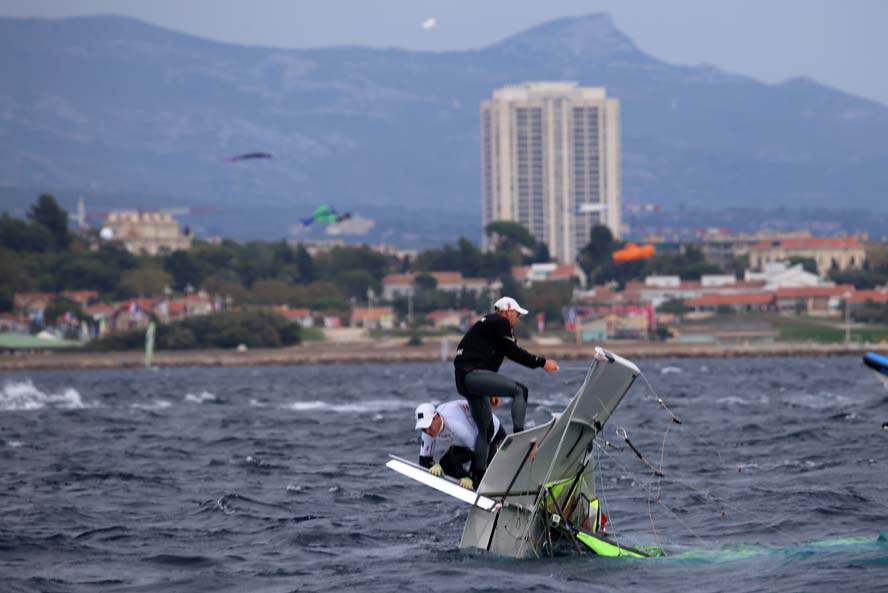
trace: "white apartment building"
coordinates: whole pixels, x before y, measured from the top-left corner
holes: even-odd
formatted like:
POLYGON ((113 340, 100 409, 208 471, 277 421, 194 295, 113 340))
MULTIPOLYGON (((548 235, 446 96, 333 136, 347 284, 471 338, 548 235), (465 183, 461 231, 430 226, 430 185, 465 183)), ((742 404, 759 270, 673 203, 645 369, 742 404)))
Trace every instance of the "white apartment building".
POLYGON ((595 224, 606 224, 617 238, 621 233, 620 190, 620 124, 618 99, 607 98, 605 88, 580 87, 574 82, 529 82, 494 91, 493 98, 482 103, 481 112, 482 186, 482 225, 501 220, 521 223, 539 240, 546 244, 552 257, 562 263, 573 263, 579 250, 588 243, 591 229, 595 224))

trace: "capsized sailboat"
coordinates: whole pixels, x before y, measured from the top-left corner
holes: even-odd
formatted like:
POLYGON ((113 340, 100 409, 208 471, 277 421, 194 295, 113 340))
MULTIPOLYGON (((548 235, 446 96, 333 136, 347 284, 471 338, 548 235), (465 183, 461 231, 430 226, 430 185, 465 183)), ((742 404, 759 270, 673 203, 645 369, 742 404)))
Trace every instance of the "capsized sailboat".
POLYGON ((593 477, 596 437, 641 372, 634 363, 599 347, 582 385, 563 412, 544 424, 507 437, 492 460, 476 492, 461 489, 451 480, 432 476, 422 468, 394 456, 387 464, 389 468, 471 504, 459 546, 463 550, 475 549, 513 558, 531 558, 569 551, 610 556, 644 557, 663 554, 658 548, 640 548, 624 545, 604 531, 606 520, 596 496, 593 477))

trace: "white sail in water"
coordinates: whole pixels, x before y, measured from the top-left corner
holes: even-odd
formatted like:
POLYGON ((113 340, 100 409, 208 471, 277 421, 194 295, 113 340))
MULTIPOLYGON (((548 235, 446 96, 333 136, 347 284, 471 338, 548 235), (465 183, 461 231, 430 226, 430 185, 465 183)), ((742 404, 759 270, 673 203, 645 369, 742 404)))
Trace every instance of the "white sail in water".
MULTIPOLYGON (((475 548, 517 558, 535 556, 535 552, 529 542, 538 541, 544 536, 542 522, 535 519, 544 486, 561 482, 581 484, 584 496, 591 501, 595 498, 593 480, 583 479, 586 474, 591 478, 594 467, 588 460, 595 438, 640 373, 639 369, 630 361, 599 349, 599 354, 589 370, 582 385, 563 413, 545 424, 508 437, 492 460, 476 493, 502 504, 500 511, 493 513, 476 508, 471 508, 460 544, 461 549, 475 548)), ((567 503, 577 506, 575 501, 567 503)))
POLYGON ((150 321, 146 330, 145 353, 145 368, 151 368, 153 359, 154 347, 155 341, 156 325, 154 321, 150 321))

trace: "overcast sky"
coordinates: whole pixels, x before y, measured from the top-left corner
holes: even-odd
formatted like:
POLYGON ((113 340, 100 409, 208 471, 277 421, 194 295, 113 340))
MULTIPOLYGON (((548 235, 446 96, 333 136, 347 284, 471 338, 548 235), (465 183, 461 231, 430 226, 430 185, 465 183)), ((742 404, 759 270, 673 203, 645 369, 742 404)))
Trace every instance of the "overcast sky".
POLYGON ((705 63, 771 83, 802 75, 840 89, 888 105, 888 77, 885 73, 885 60, 888 55, 888 0, 441 0, 84 0, 0 0, 0 15, 16 17, 57 17, 94 14, 115 14, 135 17, 164 27, 216 40, 242 44, 297 48, 353 45, 406 48, 420 50, 454 50, 484 47, 517 32, 552 19, 609 11, 618 27, 644 51, 667 62, 691 65, 705 63))

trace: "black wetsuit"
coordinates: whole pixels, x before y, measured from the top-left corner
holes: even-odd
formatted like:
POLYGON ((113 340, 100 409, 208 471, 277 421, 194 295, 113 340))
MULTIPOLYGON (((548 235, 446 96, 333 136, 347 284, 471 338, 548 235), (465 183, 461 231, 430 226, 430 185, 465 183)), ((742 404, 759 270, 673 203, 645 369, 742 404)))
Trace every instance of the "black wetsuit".
POLYGON ((487 466, 487 445, 493 432, 492 412, 488 398, 495 396, 512 398, 511 414, 514 432, 523 431, 528 392, 527 387, 507 377, 497 374, 504 357, 530 368, 537 368, 545 365, 545 358, 533 355, 519 347, 508 319, 495 313, 485 316, 473 325, 459 343, 454 361, 456 385, 459 393, 467 399, 474 420, 479 429, 472 468, 472 479, 478 484, 487 466))

